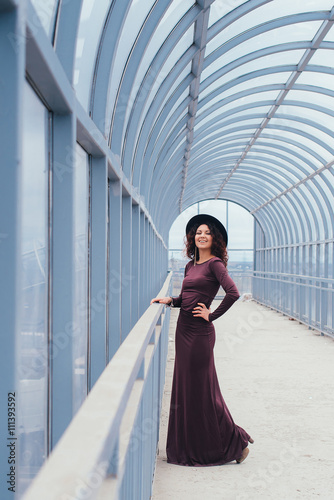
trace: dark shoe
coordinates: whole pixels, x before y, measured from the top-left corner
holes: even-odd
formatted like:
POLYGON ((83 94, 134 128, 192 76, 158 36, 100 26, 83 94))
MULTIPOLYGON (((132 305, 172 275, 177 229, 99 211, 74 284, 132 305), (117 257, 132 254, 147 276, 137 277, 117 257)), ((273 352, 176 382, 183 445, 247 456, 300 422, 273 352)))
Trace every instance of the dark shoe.
POLYGON ((238 463, 242 463, 247 457, 249 453, 249 450, 247 446, 244 450, 243 448, 242 454, 240 458, 235 461, 238 463))

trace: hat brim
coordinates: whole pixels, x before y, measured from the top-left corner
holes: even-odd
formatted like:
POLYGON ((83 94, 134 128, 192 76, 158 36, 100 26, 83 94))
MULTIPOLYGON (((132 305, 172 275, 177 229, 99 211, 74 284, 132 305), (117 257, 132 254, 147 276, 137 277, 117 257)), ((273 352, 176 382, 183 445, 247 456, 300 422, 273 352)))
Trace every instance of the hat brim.
POLYGON ((221 233, 227 247, 228 239, 228 237, 227 232, 223 224, 216 218, 215 217, 208 214, 198 214, 191 218, 188 222, 186 226, 186 234, 188 234, 192 228, 192 227, 196 226, 198 227, 202 224, 212 223, 219 231, 221 233))

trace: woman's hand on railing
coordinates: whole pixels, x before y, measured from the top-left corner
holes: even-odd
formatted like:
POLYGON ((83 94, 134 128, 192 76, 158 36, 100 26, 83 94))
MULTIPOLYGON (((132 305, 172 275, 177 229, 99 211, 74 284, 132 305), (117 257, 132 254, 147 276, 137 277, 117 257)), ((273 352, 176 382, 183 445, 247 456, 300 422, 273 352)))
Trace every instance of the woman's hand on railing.
POLYGON ((165 304, 170 304, 172 302, 172 298, 170 297, 156 297, 151 300, 150 305, 155 302, 157 302, 165 304))

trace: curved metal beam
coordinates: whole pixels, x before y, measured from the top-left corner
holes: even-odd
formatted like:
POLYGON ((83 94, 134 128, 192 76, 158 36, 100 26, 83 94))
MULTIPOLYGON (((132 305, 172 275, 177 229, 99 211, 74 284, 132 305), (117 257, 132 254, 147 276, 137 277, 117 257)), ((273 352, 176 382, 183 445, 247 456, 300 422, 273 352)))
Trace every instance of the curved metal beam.
POLYGON ((108 98, 108 93, 109 83, 113 68, 116 55, 116 51, 126 17, 131 6, 131 3, 123 0, 112 0, 110 6, 102 32, 96 58, 90 97, 90 105, 89 107, 90 115, 101 132, 105 136, 109 119, 106 116, 106 105, 108 98))
MULTIPOLYGON (((289 145, 293 145, 299 148, 303 152, 307 153, 321 164, 326 163, 325 159, 303 144, 300 144, 296 141, 285 140, 281 138, 277 138, 277 143, 271 142, 274 138, 270 137, 265 137, 264 135, 260 137, 265 140, 258 141, 257 146, 257 152, 259 147, 263 147, 263 152, 270 151, 272 149, 286 152, 292 156, 297 158, 309 166, 314 170, 314 166, 302 153, 288 147, 289 145), (276 144, 280 142, 284 144, 276 144)), ((229 141, 225 144, 221 142, 211 144, 210 142, 205 148, 201 149, 193 159, 191 165, 196 167, 198 163, 202 164, 203 156, 209 159, 213 155, 215 156, 217 151, 219 157, 223 157, 225 150, 229 151, 234 149, 237 153, 238 149, 237 146, 239 146, 239 151, 243 147, 244 141, 236 143, 229 141)))
MULTIPOLYGON (((256 177, 247 172, 244 172, 243 177, 233 181, 231 187, 240 189, 241 193, 242 192, 248 191, 250 186, 253 188, 251 189, 253 200, 255 192, 259 196, 267 196, 266 191, 269 188, 264 184, 258 183, 258 179, 262 178, 265 182, 266 180, 265 176, 257 174, 256 177)), ((276 213, 277 221, 277 226, 281 226, 281 220, 284 219, 288 227, 290 239, 292 242, 294 232, 292 228, 293 226, 296 234, 297 231, 294 219, 286 208, 284 202, 280 205, 272 207, 276 213)), ((207 180, 205 173, 199 173, 198 180, 194 177, 194 181, 197 185, 201 184, 202 179, 207 180)), ((201 187, 201 191, 206 188, 201 187)), ((279 190, 279 183, 277 186, 279 190)), ((225 193, 223 195, 225 198, 225 193)))
MULTIPOLYGON (((193 45, 186 49, 184 53, 171 71, 162 82, 150 107, 145 117, 142 116, 149 94, 149 92, 145 92, 145 88, 149 88, 152 83, 146 87, 149 79, 156 80, 160 69, 169 57, 174 47, 180 40, 186 31, 189 30, 200 14, 202 10, 195 4, 182 19, 160 48, 153 60, 150 67, 143 80, 130 114, 122 146, 122 151, 121 156, 123 165, 130 165, 130 172, 132 169, 132 163, 136 148, 142 134, 146 137, 150 132, 150 126, 155 120, 155 116, 162 108, 164 104, 170 88, 181 72, 192 60, 198 52, 198 48, 193 45), (138 124, 141 124, 138 129, 138 124), (154 72, 152 73, 152 67, 154 72)), ((111 147, 114 148, 111 135, 111 147)))
MULTIPOLYGON (((194 45, 191 45, 186 51, 176 64, 171 72, 167 76, 159 88, 143 120, 141 125, 138 130, 138 123, 140 123, 141 115, 138 108, 133 107, 133 115, 127 127, 127 136, 135 138, 130 142, 128 141, 129 146, 124 149, 123 158, 122 156, 123 165, 128 165, 131 173, 133 169, 136 161, 137 153, 137 149, 141 140, 143 140, 145 145, 146 139, 151 134, 151 127, 163 106, 168 98, 169 89, 173 84, 184 69, 192 60, 195 55, 198 51, 194 45), (139 121, 135 122, 137 117, 139 121)), ((139 162, 142 160, 139 157, 139 162)))
POLYGON ((83 0, 78 0, 75 2, 60 2, 58 17, 55 35, 54 46, 57 55, 62 65, 68 79, 70 83, 73 83, 73 79, 75 56, 76 44, 79 24, 80 16, 83 0))
MULTIPOLYGON (((216 95, 212 96, 210 94, 199 103, 198 109, 203 111, 198 115, 201 121, 202 120, 216 111, 223 108, 224 106, 240 99, 264 92, 277 91, 281 91, 285 89, 285 83, 278 84, 269 84, 260 86, 256 86, 233 94, 213 103, 211 101, 215 99, 216 95), (202 110, 204 106, 206 109, 202 110)), ((296 90, 325 95, 330 97, 334 97, 334 91, 326 88, 303 84, 295 84, 292 90, 296 90)), ((257 103, 268 102, 261 100, 257 103)), ((221 89, 225 87, 222 85, 221 89)))
POLYGON ((138 185, 139 181, 139 175, 141 170, 141 166, 146 165, 142 175, 142 182, 145 183, 145 178, 149 176, 146 172, 147 172, 151 164, 154 164, 154 153, 163 147, 173 128, 184 118, 186 110, 191 102, 191 97, 188 95, 178 106, 168 119, 168 117, 175 104, 184 91, 183 87, 188 88, 192 80, 192 76, 188 75, 187 79, 183 81, 166 103, 159 116, 152 127, 150 135, 144 145, 143 141, 140 146, 142 150, 139 150, 139 144, 137 151, 136 158, 141 158, 140 168, 134 165, 132 172, 132 180, 134 185, 138 185), (181 86, 182 92, 178 91, 181 86), (169 101, 171 102, 172 106, 169 106, 169 101))
MULTIPOLYGON (((131 49, 124 67, 120 82, 111 116, 110 127, 110 145, 114 152, 119 155, 122 147, 122 141, 123 135, 125 114, 124 109, 124 99, 120 99, 123 95, 127 100, 131 95, 134 82, 139 68, 154 33, 158 27, 161 20, 172 3, 172 0, 165 2, 156 2, 154 3, 143 24, 131 49)), ((149 71, 151 76, 156 75, 160 69, 158 57, 157 64, 150 67, 149 71)), ((136 98, 138 102, 143 99, 144 93, 141 91, 140 97, 136 98)), ((145 93, 148 94, 149 85, 145 85, 145 93)))
MULTIPOLYGON (((275 29, 304 22, 317 21, 331 21, 332 17, 331 12, 323 11, 316 11, 314 12, 307 12, 289 15, 271 20, 251 28, 243 32, 229 40, 208 55, 205 59, 204 64, 204 68, 206 68, 227 52, 244 42, 248 41, 257 36, 275 29)), ((327 30, 325 34, 328 32, 331 26, 326 26, 327 30)), ((210 40, 210 28, 208 34, 210 40)), ((317 42, 321 41, 323 40, 317 40, 317 42)))

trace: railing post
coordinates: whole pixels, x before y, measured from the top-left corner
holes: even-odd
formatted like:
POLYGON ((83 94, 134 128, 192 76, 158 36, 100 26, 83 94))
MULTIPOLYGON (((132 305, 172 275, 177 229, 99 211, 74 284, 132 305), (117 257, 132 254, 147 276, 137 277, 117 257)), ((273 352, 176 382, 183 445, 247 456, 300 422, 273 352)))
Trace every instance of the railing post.
POLYGON ((141 364, 140 368, 138 372, 137 379, 141 379, 143 380, 145 376, 145 360, 144 358, 141 364))
POLYGON ((109 462, 109 467, 107 471, 107 477, 117 477, 118 473, 119 459, 119 436, 118 436, 109 462))

